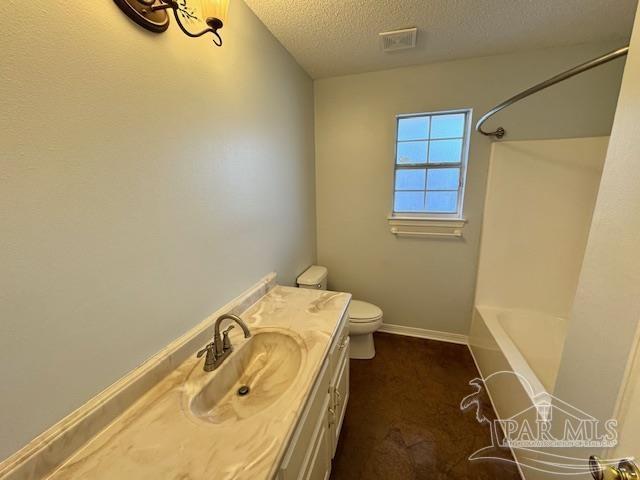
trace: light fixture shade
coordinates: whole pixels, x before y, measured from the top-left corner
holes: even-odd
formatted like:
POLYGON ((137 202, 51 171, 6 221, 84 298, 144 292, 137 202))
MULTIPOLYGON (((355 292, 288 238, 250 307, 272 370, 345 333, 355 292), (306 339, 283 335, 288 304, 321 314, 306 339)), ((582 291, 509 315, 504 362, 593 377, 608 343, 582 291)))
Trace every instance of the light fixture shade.
POLYGON ((210 18, 217 18, 225 25, 228 17, 229 0, 193 0, 200 3, 199 17, 204 21, 210 18))

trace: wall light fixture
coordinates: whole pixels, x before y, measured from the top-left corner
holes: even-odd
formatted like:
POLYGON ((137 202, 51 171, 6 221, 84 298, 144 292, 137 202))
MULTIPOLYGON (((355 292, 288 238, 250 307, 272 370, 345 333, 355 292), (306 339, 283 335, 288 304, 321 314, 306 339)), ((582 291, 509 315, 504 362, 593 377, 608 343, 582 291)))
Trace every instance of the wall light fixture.
POLYGON ((214 44, 218 46, 222 46, 222 38, 218 32, 223 26, 228 13, 229 0, 113 0, 127 16, 143 27, 155 33, 161 33, 167 30, 170 22, 168 10, 172 10, 177 24, 187 36, 196 38, 211 32, 214 44), (193 32, 186 26, 190 24, 200 24, 206 28, 193 32))

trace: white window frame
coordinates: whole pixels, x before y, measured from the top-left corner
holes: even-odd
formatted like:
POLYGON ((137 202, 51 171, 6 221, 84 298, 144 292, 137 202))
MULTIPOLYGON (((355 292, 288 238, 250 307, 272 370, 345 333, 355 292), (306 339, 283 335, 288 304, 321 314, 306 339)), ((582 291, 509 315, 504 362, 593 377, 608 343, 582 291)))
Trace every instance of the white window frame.
POLYGON ((464 197, 467 179, 468 162, 473 112, 471 108, 446 110, 396 115, 393 156, 393 178, 391 203, 392 207, 392 214, 388 217, 392 234, 405 236, 462 237, 462 230, 466 222, 464 218, 464 197), (465 114, 465 123, 461 159, 460 163, 413 165, 406 167, 398 167, 397 162, 398 132, 399 120, 408 118, 454 114, 465 114), (396 174, 399 169, 422 168, 428 169, 460 167, 460 184, 458 190, 457 212, 453 213, 419 212, 395 212, 396 174))

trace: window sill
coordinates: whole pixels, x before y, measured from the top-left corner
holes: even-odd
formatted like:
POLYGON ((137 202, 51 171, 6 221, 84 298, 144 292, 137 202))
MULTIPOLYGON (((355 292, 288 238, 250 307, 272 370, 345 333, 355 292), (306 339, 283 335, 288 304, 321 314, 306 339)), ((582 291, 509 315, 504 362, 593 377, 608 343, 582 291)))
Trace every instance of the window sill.
POLYGON ((449 238, 463 238, 463 230, 467 220, 459 218, 408 216, 391 216, 388 218, 391 233, 399 237, 449 238))

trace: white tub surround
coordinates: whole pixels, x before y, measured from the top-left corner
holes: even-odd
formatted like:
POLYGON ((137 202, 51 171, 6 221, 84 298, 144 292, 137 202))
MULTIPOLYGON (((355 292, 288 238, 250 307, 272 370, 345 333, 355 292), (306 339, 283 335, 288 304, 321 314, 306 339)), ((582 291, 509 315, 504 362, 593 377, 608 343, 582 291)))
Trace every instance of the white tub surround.
POLYGON ((508 309, 524 309, 568 317, 575 294, 608 143, 608 137, 553 140, 513 141, 493 143, 483 222, 475 304, 508 309))
MULTIPOLYGON (((274 476, 328 353, 350 300, 349 294, 275 286, 272 275, 244 296, 221 309, 196 329, 52 429, 15 456, 0 465, 0 478, 7 480, 48 478, 53 480, 134 478, 139 480, 166 478, 267 479, 274 476), (228 311, 239 313, 249 327, 254 338, 264 333, 262 345, 268 350, 272 333, 284 332, 300 352, 297 374, 286 392, 259 411, 253 411, 245 419, 241 410, 224 412, 213 420, 197 417, 191 409, 194 398, 204 382, 217 380, 224 368, 208 373, 202 370, 202 359, 195 358, 195 352, 211 338, 211 327, 217 316, 228 311), (143 395, 130 395, 130 384, 145 385, 143 395), (157 372, 160 364, 165 375, 157 372)), ((229 334, 235 350, 226 362, 242 352, 246 341, 237 327, 229 334)))
POLYGON ((508 392, 492 391, 492 385, 487 385, 499 417, 510 416, 531 403, 536 395, 542 392, 553 393, 566 334, 568 316, 575 293, 609 137, 502 142, 493 144, 485 206, 475 304, 469 343, 484 378, 498 371, 509 371, 519 374, 525 400, 512 408, 508 406, 515 398, 508 392))
MULTIPOLYGON (((475 303, 469 341, 470 348, 499 419, 514 419, 522 426, 525 419, 531 426, 542 420, 555 428, 562 423, 557 412, 563 402, 554 396, 567 329, 567 321, 576 290, 608 142, 607 137, 519 141, 493 143, 484 214, 475 303)), ((527 450, 514 448, 514 457, 526 467, 547 460, 552 452, 538 447, 527 450)), ((528 480, 544 478, 536 469, 527 468, 522 471, 528 480)))

